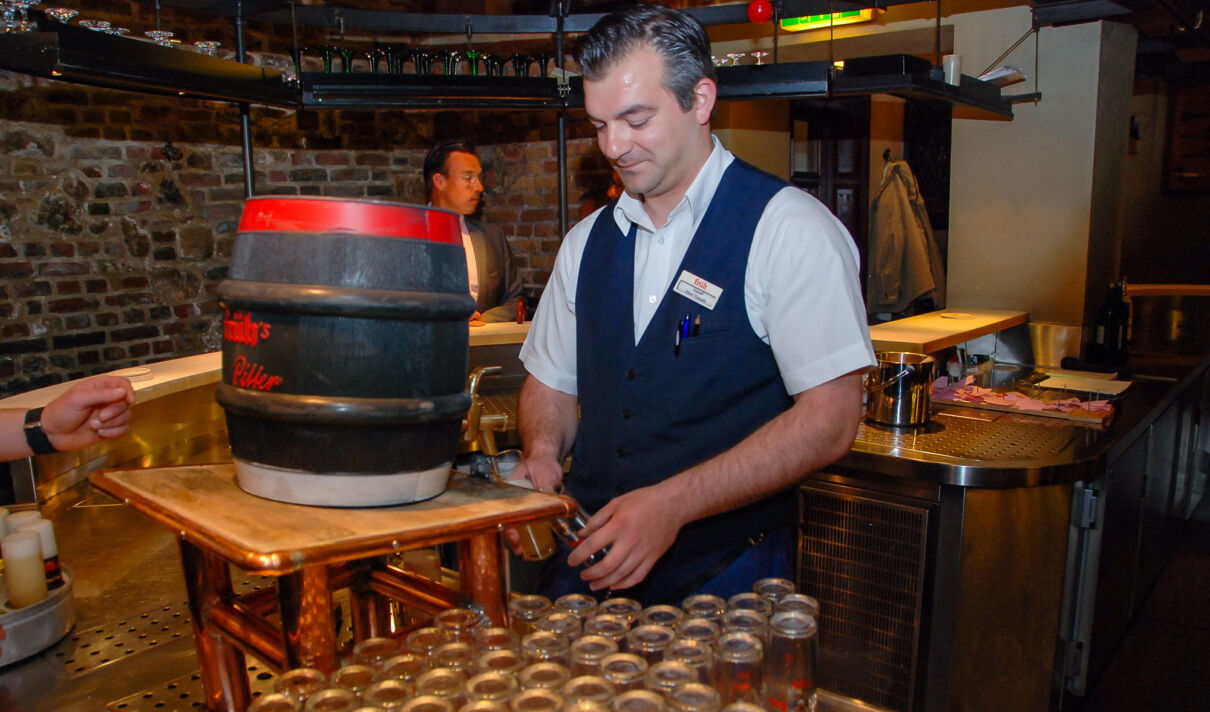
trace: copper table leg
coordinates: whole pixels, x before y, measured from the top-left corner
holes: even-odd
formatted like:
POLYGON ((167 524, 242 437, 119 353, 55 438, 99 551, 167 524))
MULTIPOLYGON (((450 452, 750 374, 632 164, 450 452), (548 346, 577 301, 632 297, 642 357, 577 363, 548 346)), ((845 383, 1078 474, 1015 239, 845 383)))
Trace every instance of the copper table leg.
POLYGON ((387 568, 385 558, 376 557, 357 562, 357 569, 350 587, 350 604, 354 635, 354 639, 359 641, 376 637, 385 637, 389 630, 389 605, 388 600, 373 590, 370 582, 374 571, 387 568))
POLYGON ((180 548, 189 604, 207 708, 215 712, 243 712, 251 701, 244 653, 216 631, 212 631, 207 623, 209 611, 216 603, 233 601, 234 596, 227 562, 217 556, 186 541, 180 541, 180 548))
POLYGON ((507 577, 505 569, 506 559, 503 554, 502 535, 497 531, 458 541, 461 587, 463 595, 475 601, 492 621, 495 626, 507 626, 507 577))
POLYGON ((339 667, 339 659, 337 655, 335 621, 333 614, 332 588, 328 567, 324 565, 304 567, 301 571, 281 576, 278 581, 279 606, 285 643, 287 667, 312 667, 329 674, 339 667))

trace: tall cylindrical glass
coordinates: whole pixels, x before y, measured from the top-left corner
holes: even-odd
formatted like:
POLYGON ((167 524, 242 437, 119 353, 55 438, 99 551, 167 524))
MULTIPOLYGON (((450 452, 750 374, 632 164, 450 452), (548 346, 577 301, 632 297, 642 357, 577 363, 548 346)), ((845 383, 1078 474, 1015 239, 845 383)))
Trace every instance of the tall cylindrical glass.
POLYGON ((815 668, 818 649, 817 625, 815 619, 803 613, 793 612, 776 613, 770 621, 770 636, 768 653, 765 657, 763 678, 767 705, 772 709, 803 710, 815 711, 817 703, 815 668))
POLYGON ((763 650, 761 640, 748 632, 725 633, 717 642, 718 654, 716 673, 717 687, 724 703, 742 701, 761 704, 763 650))

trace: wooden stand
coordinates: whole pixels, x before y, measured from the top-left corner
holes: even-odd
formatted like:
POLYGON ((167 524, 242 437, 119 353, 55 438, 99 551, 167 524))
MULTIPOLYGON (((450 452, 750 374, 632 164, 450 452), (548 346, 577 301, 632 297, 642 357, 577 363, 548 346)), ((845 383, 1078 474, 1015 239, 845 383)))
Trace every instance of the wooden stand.
POLYGON ((331 672, 339 667, 332 592, 349 587, 355 640, 385 635, 388 598, 433 613, 471 599, 496 625, 506 625, 508 590, 501 533, 503 528, 570 515, 576 505, 568 498, 477 480, 454 473, 444 494, 422 503, 370 509, 341 509, 297 505, 259 498, 238 489, 232 464, 126 470, 100 470, 89 475, 93 484, 178 534, 207 706, 214 711, 243 712, 250 700, 244 653, 251 653, 279 672, 304 665, 331 672), (386 565, 386 554, 449 542, 458 542, 460 592, 436 582, 386 565), (276 588, 235 597, 228 564, 252 573, 278 577, 276 588))

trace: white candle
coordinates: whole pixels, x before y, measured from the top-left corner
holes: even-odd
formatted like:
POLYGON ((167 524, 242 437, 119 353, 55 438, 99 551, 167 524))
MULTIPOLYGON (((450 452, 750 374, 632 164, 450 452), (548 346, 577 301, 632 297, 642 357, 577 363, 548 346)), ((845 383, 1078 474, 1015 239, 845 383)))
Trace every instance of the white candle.
POLYGON ((49 589, 54 589, 65 584, 61 571, 52 521, 42 518, 28 519, 17 526, 17 531, 31 531, 37 533, 40 539, 41 554, 43 559, 47 585, 49 589))
POLYGON ((9 605, 13 608, 22 608, 36 603, 46 598, 47 590, 39 534, 29 531, 17 531, 4 536, 0 541, 0 549, 5 561, 5 577, 9 600, 9 605))

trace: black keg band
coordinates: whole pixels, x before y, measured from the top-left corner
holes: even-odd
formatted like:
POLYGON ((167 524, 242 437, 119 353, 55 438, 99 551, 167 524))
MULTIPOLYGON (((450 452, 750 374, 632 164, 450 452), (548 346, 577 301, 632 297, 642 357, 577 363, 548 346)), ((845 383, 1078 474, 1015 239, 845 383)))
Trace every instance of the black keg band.
POLYGON ((27 411, 24 421, 24 432, 27 444, 35 455, 42 455, 60 452, 49 440, 41 425, 41 416, 44 409, 40 407, 27 411))
POLYGON ((299 284, 234 280, 224 280, 218 287, 218 297, 233 308, 254 311, 386 319, 416 319, 446 321, 465 321, 475 310, 475 300, 467 293, 442 293, 335 286, 318 284, 299 284))
POLYGON ((421 423, 442 421, 463 417, 470 406, 470 396, 466 391, 426 398, 362 398, 343 396, 304 395, 246 390, 221 382, 216 389, 216 400, 226 410, 248 416, 286 422, 343 425, 377 425, 421 423))

